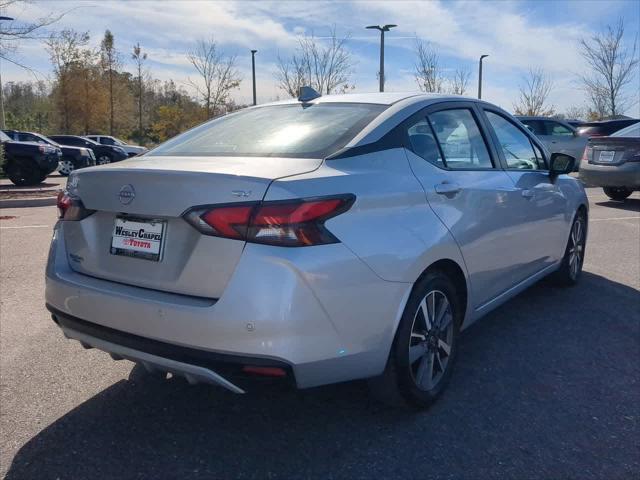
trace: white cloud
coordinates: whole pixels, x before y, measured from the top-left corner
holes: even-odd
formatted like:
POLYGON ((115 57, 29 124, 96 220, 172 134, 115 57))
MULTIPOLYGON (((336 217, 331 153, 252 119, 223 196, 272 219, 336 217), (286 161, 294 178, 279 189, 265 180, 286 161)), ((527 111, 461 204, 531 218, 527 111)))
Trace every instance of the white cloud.
MULTIPOLYGON (((107 27, 114 33, 117 45, 127 62, 132 45, 139 42, 148 53, 153 76, 163 79, 171 78, 181 85, 192 72, 185 54, 199 38, 215 37, 225 52, 235 55, 244 80, 236 96, 239 102, 251 101, 250 48, 258 48, 258 93, 260 98, 273 98, 281 94, 273 77, 278 53, 285 55, 295 48, 297 35, 313 33, 320 38, 335 27, 339 36, 351 34, 349 45, 357 63, 354 78, 358 91, 375 91, 377 87, 376 73, 378 68, 377 46, 380 38, 375 32, 364 30, 364 26, 385 21, 400 25, 387 36, 387 90, 415 90, 416 86, 411 73, 414 61, 414 35, 433 42, 442 54, 445 68, 450 69, 466 64, 472 72, 470 91, 475 91, 477 60, 481 53, 487 53, 484 88, 486 98, 510 110, 517 95, 517 86, 528 67, 543 67, 556 83, 552 100, 560 110, 572 104, 581 104, 583 97, 575 82, 576 74, 585 69, 577 39, 591 34, 598 19, 607 13, 607 1, 590 4, 589 9, 600 12, 598 18, 589 13, 541 18, 539 4, 532 10, 524 3, 512 1, 411 2, 407 1, 330 2, 274 1, 93 1, 67 0, 32 3, 11 12, 17 18, 38 18, 50 12, 69 11, 54 27, 90 31, 93 46, 97 46, 107 27)), ((50 72, 46 53, 39 44, 25 42, 20 57, 42 72, 50 72)), ((5 64, 2 68, 7 80, 27 78, 24 73, 5 64)), ((627 4, 616 1, 611 10, 618 12, 627 4)), ((577 5, 565 4, 566 12, 576 11, 577 5)))

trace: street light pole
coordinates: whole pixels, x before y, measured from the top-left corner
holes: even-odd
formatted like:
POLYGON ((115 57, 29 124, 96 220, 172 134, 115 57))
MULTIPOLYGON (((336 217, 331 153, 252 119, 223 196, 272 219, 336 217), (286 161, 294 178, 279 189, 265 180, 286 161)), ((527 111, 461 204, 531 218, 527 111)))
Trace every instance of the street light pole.
POLYGON ((366 29, 375 29, 379 30, 381 34, 380 47, 380 56, 379 79, 379 91, 382 92, 384 91, 385 76, 384 73, 384 35, 386 31, 390 31, 390 29, 398 26, 394 24, 387 24, 382 26, 377 25, 367 26, 366 29))
MULTIPOLYGON (((5 112, 4 107, 3 90, 1 72, 1 64, 0 67, 0 129, 5 129, 5 112)), ((14 20, 12 17, 0 16, 0 21, 5 20, 10 20, 8 21, 14 20)))
POLYGON ((257 53, 257 50, 251 50, 252 58, 252 66, 253 96, 253 106, 257 105, 256 88, 255 66, 255 53, 257 53))
POLYGON ((480 56, 479 63, 479 69, 478 90, 478 99, 481 99, 482 91, 482 78, 483 64, 483 60, 484 58, 490 56, 486 54, 484 54, 480 56))

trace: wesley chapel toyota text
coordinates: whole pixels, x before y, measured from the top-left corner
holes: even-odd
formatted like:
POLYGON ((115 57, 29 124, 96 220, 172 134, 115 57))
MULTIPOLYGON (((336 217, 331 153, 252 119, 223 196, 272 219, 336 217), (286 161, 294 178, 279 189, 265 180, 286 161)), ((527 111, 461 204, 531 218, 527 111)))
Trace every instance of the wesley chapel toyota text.
POLYGON ((373 391, 391 402, 427 407, 442 390, 452 370, 459 331, 539 279, 553 273, 562 284, 575 284, 581 273, 587 230, 587 199, 580 183, 568 175, 576 159, 563 154, 552 154, 516 119, 489 103, 459 97, 393 93, 322 96, 304 87, 299 99, 248 108, 206 123, 170 140, 141 157, 73 172, 59 201, 60 219, 55 228, 46 274, 46 305, 67 337, 144 365, 151 373, 183 375, 191 382, 210 382, 240 393, 251 385, 246 376, 277 376, 301 388, 368 377, 373 391))

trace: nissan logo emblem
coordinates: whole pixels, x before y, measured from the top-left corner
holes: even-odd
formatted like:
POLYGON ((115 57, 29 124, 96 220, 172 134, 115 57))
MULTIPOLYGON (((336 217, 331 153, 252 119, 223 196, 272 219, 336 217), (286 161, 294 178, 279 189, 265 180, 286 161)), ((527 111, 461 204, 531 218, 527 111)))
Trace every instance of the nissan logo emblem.
POLYGON ((119 192, 118 196, 121 204, 126 205, 130 204, 134 199, 136 195, 135 190, 133 186, 129 184, 122 186, 119 192))

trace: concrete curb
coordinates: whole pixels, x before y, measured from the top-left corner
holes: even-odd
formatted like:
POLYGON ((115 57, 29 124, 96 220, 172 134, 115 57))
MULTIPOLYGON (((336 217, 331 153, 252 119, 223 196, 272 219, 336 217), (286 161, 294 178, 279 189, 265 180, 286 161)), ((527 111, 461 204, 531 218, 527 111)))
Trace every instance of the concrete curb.
POLYGON ((57 201, 57 197, 55 196, 53 197, 36 198, 16 199, 0 199, 0 208, 4 209, 7 208, 16 208, 33 207, 52 206, 56 205, 57 201))

